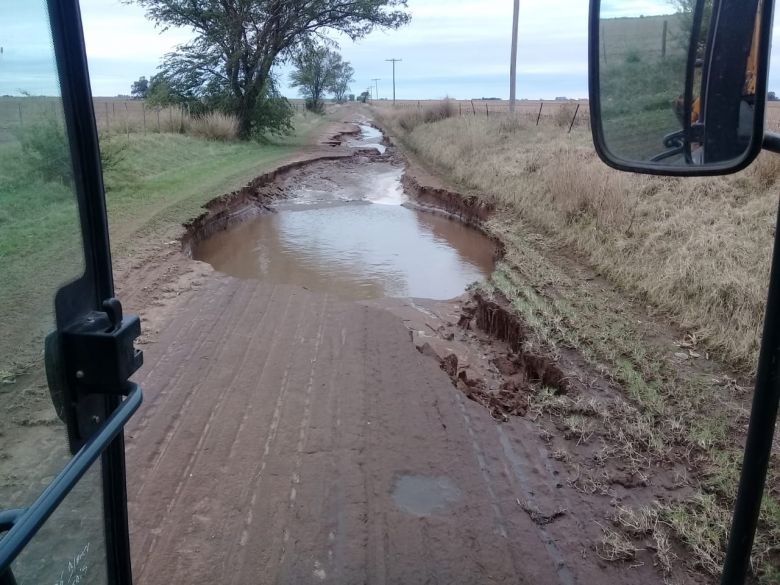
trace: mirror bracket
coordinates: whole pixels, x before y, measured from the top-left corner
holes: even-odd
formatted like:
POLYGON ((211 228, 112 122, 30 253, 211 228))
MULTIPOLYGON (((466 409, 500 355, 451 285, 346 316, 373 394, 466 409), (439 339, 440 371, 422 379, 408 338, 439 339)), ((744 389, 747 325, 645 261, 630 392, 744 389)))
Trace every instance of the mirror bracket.
POLYGON ((762 146, 763 149, 775 153, 780 153, 780 134, 774 132, 766 131, 764 134, 762 146))

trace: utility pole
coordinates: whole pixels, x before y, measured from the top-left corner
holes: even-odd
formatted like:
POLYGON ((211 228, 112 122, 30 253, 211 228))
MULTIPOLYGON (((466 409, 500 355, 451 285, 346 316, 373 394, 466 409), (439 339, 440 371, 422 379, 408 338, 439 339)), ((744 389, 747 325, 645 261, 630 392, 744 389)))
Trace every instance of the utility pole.
POLYGON ((514 8, 512 32, 512 43, 510 69, 510 100, 509 109, 512 114, 515 110, 516 95, 517 55, 518 27, 519 13, 519 0, 514 0, 514 8))
POLYGON ((403 60, 401 59, 391 58, 393 59, 386 59, 386 61, 391 62, 392 62, 393 70, 393 103, 395 104, 396 99, 395 78, 395 66, 396 62, 400 62, 403 60))
POLYGON ((382 79, 380 78, 372 78, 372 80, 375 84, 375 99, 379 100, 378 85, 378 81, 382 79))

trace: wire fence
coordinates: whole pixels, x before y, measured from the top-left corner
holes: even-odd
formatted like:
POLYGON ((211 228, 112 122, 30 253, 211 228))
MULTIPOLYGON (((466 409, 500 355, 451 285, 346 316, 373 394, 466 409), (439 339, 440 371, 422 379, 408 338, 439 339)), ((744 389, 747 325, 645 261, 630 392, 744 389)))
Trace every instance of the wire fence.
MULTIPOLYGON (((590 113, 587 100, 518 100, 515 105, 514 116, 526 120, 532 121, 537 125, 553 123, 565 128, 570 132, 572 128, 590 126, 590 113)), ((450 104, 454 108, 457 115, 463 117, 489 117, 507 116, 511 114, 509 102, 505 100, 450 100, 450 104)), ((388 107, 407 111, 416 109, 420 111, 444 103, 444 100, 399 100, 394 104, 389 101, 379 100, 372 103, 381 107, 388 107)))
MULTIPOLYGON (((515 107, 515 116, 539 124, 546 122, 554 122, 567 128, 586 127, 590 125, 590 113, 588 100, 518 100, 515 107), (568 119, 568 124, 563 124, 564 119, 568 119)), ((510 115, 509 102, 505 100, 451 100, 459 116, 480 116, 484 117, 510 115)), ((379 106, 405 110, 416 109, 420 110, 443 103, 446 100, 397 100, 395 104, 388 100, 378 100, 371 103, 379 106)), ((765 122, 766 129, 780 132, 780 101, 768 101, 765 122)))
MULTIPOLYGON (((93 99, 96 124, 100 133, 116 134, 181 132, 187 120, 191 117, 188 108, 179 106, 167 107, 152 106, 141 100, 97 97, 93 99)), ((57 97, 0 97, 0 144, 17 141, 24 128, 32 126, 48 119, 62 119, 62 101, 57 97)), ((290 100, 291 105, 296 112, 305 110, 303 100, 290 100)))
MULTIPOLYGON (((94 97, 94 109, 98 130, 102 133, 116 134, 181 132, 190 113, 184 107, 159 107, 147 105, 143 100, 94 97)), ((62 119, 61 101, 57 98, 39 97, 0 97, 0 144, 17 141, 21 130, 49 118, 62 119)), ((515 107, 515 116, 539 125, 543 123, 554 123, 570 131, 574 128, 588 127, 590 123, 590 112, 587 100, 518 100, 515 107)), ((506 116, 510 114, 509 102, 505 100, 450 100, 459 116, 506 116)), ((375 100, 374 105, 404 110, 425 108, 440 104, 445 100, 398 100, 394 104, 388 100, 375 100)), ((780 102, 770 101, 767 106, 766 129, 780 132, 780 102)), ((305 111, 303 100, 289 100, 295 111, 305 111)))

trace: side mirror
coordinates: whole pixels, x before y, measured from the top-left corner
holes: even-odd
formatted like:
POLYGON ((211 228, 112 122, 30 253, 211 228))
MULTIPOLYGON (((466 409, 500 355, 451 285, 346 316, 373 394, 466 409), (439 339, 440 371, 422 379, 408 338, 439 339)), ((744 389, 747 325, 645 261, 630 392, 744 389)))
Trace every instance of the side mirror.
POLYGON ((762 148, 771 34, 773 0, 683 0, 656 3, 662 7, 669 6, 669 15, 644 17, 630 0, 590 0, 590 103, 593 137, 598 154, 607 164, 620 170, 667 175, 713 175, 734 172, 750 164, 762 148))

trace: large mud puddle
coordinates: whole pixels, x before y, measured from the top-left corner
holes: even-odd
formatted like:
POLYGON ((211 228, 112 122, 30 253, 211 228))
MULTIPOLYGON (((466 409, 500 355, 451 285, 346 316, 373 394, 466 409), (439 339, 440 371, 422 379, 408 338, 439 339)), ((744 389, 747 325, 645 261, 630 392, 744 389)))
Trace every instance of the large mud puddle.
MULTIPOLYGON (((390 157, 376 154, 335 161, 323 161, 303 168, 278 183, 284 198, 274 204, 273 213, 265 214, 218 233, 198 244, 193 251, 195 258, 209 263, 220 272, 243 278, 256 278, 275 283, 299 285, 311 290, 331 293, 349 299, 368 299, 384 297, 416 297, 447 299, 460 295, 470 283, 480 280, 492 271, 494 263, 494 245, 483 234, 457 221, 403 207, 407 200, 400 183, 403 167, 390 157)), ((378 145, 382 134, 367 125, 353 143, 363 149, 378 145)))

